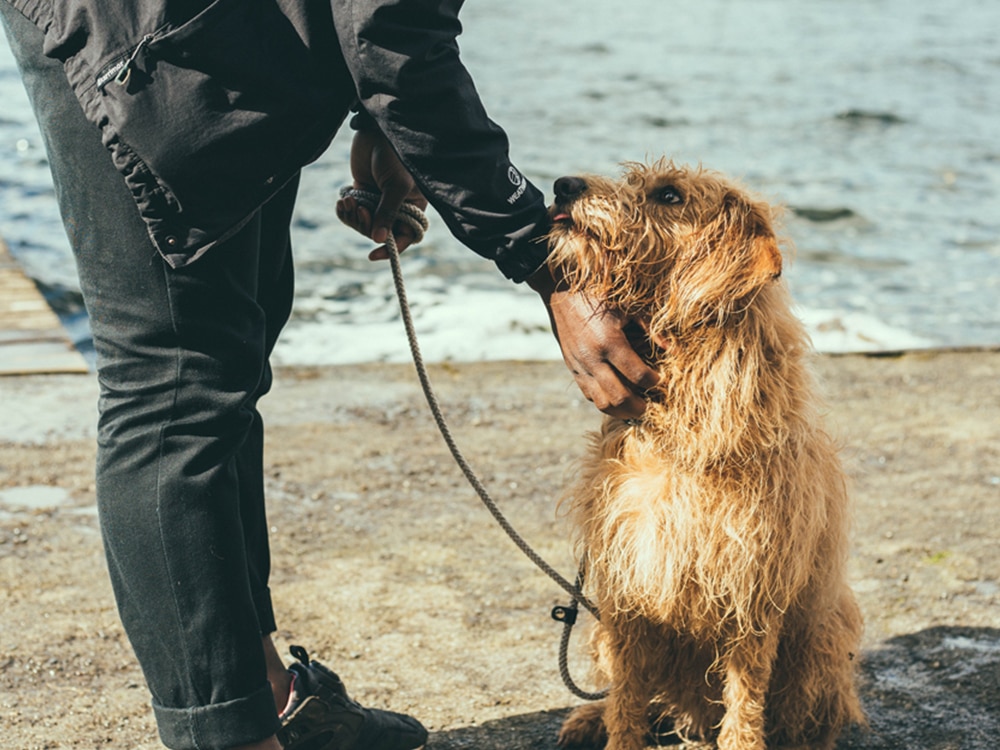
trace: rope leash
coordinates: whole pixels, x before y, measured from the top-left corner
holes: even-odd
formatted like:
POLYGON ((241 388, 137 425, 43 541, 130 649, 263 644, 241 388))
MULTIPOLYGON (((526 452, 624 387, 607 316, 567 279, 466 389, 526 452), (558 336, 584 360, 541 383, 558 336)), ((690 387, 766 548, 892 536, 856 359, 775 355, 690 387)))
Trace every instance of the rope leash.
MULTIPOLYGON (((567 689, 579 698, 590 701, 600 700, 608 696, 608 688, 598 692, 585 691, 577 685, 570 674, 568 664, 568 649, 571 632, 578 616, 578 599, 574 596, 567 607, 556 606, 551 612, 553 619, 564 623, 559 645, 558 664, 560 675, 567 689)), ((578 591, 582 589, 586 568, 585 558, 580 563, 575 584, 578 591)))
MULTIPOLYGON (((560 643, 559 662, 560 673, 567 688, 575 695, 585 700, 597 700, 605 696, 607 692, 593 693, 582 690, 573 681, 569 674, 567 653, 570 634, 578 612, 578 604, 582 604, 596 619, 600 619, 596 606, 587 599, 581 592, 585 568, 582 561, 575 584, 571 584, 540 556, 523 538, 509 522, 471 467, 458 446, 446 421, 431 382, 421 353, 406 294, 398 249, 391 230, 385 243, 388 253, 396 292, 411 354, 424 395, 439 431, 460 469, 487 509, 515 545, 544 573, 571 596, 571 604, 567 607, 555 607, 551 616, 564 625, 560 643)), ((421 241, 428 227, 427 218, 419 208, 411 204, 403 203, 395 220, 405 223, 414 233, 414 243, 421 241)), ((348 187, 341 189, 341 197, 351 197, 373 213, 380 199, 379 193, 348 187)))

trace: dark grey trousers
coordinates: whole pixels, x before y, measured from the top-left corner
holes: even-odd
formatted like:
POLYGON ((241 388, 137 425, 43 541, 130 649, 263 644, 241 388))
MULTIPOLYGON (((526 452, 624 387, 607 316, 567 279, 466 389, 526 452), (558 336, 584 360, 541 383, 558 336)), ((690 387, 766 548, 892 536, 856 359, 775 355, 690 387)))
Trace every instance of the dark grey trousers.
POLYGON ((1 0, 0 12, 44 137, 63 220, 72 245, 95 344, 100 385, 97 491, 102 533, 119 612, 150 688, 161 738, 169 748, 212 750, 258 741, 274 733, 278 726, 265 669, 260 637, 276 629, 268 589, 269 560, 262 471, 263 429, 256 402, 270 387, 269 355, 290 311, 293 289, 289 228, 297 181, 259 210, 255 218, 235 236, 189 267, 173 271, 155 252, 130 195, 100 141, 99 130, 86 121, 58 63, 43 56, 41 32, 1 0))

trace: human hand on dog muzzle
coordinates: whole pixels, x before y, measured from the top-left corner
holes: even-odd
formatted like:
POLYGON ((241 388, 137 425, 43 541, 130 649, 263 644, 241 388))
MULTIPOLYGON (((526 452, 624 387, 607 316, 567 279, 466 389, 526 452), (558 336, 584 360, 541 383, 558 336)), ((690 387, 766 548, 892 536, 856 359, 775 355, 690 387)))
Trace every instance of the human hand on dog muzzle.
POLYGON ((571 290, 552 277, 550 271, 544 267, 526 282, 542 297, 548 311, 553 330, 567 364, 584 396, 605 414, 623 419, 636 419, 641 417, 646 407, 645 393, 659 384, 661 375, 637 353, 626 332, 630 320, 617 311, 606 306, 603 301, 584 292, 571 290))

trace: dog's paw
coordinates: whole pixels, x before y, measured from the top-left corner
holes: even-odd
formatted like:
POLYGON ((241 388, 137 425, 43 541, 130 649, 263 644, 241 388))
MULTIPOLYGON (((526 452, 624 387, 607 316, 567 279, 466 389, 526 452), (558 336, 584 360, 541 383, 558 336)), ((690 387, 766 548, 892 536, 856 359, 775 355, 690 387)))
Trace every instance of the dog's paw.
POLYGON ((598 750, 605 747, 607 743, 607 732, 603 720, 604 702, 600 701, 579 707, 573 710, 564 722, 560 730, 557 740, 559 747, 565 750, 598 750))

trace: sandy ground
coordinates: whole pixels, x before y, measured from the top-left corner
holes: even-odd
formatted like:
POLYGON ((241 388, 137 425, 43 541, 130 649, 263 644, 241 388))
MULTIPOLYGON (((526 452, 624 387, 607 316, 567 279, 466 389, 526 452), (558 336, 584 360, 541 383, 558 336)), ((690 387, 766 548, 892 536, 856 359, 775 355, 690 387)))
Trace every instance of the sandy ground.
MULTIPOLYGON (((269 433, 268 473, 279 647, 299 642, 340 674, 360 701, 414 713, 430 727, 432 748, 552 748, 559 721, 577 701, 562 685, 555 662, 560 628, 548 611, 566 597, 502 535, 466 484, 435 431, 409 365, 282 370, 265 409, 269 433)), ((994 750, 1000 742, 1000 351, 919 353, 887 357, 827 356, 816 363, 830 403, 829 423, 841 438, 856 500, 856 533, 850 572, 867 620, 863 665, 864 697, 873 728, 845 734, 839 749, 994 750)), ((95 384, 92 375, 0 378, 0 747, 21 750, 48 748, 159 748, 142 678, 115 614, 96 527, 92 473, 95 384)), ((463 450, 517 527, 539 551, 568 576, 576 567, 555 505, 598 415, 579 395, 561 363, 491 363, 435 367, 432 375, 463 450)), ((586 684, 587 662, 581 651, 571 659, 575 675, 586 684)))

